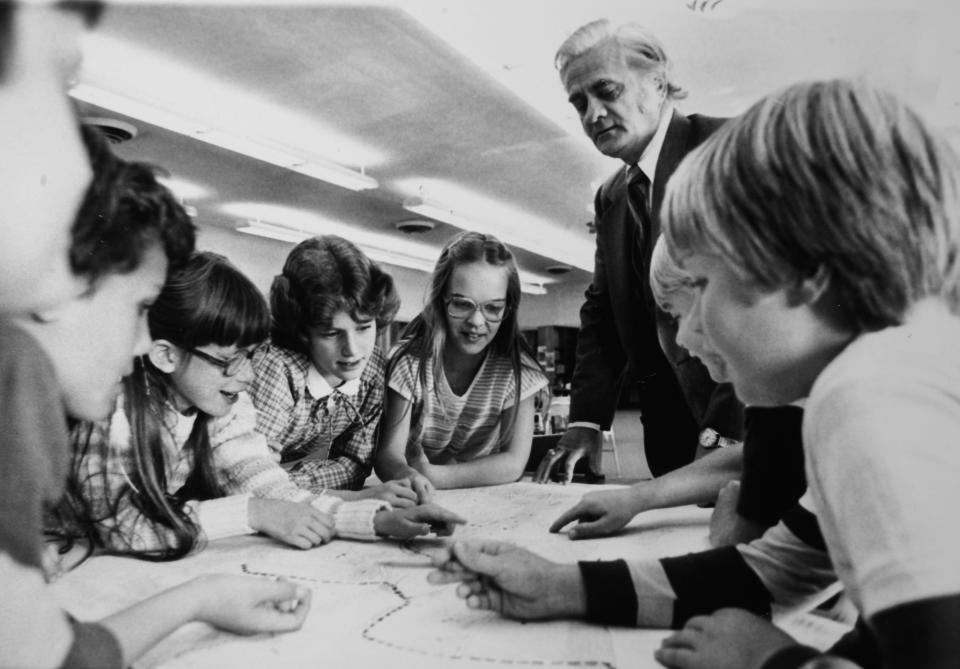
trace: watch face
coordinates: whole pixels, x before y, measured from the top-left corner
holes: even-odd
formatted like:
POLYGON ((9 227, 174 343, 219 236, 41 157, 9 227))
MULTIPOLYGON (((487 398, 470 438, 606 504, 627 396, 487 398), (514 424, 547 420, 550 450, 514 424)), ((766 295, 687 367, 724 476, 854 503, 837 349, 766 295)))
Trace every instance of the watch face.
POLYGON ((711 428, 706 428, 699 434, 699 445, 704 448, 712 448, 717 446, 719 441, 719 433, 711 428))

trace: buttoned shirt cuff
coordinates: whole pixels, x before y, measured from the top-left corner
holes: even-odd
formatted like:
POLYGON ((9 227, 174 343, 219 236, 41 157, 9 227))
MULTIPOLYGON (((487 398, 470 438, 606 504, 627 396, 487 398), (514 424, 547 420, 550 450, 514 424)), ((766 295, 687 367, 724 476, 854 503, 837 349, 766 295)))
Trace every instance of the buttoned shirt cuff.
POLYGON ((600 424, 584 421, 577 421, 568 424, 567 429, 578 427, 582 427, 592 429, 600 433, 601 429, 600 424))
POLYGON ((249 506, 250 494, 239 494, 226 497, 196 502, 187 503, 196 514, 197 521, 209 541, 245 534, 252 534, 256 533, 249 525, 249 506))
POLYGON ((392 506, 388 502, 377 499, 370 499, 351 501, 346 501, 331 495, 322 495, 309 502, 313 507, 323 512, 330 514, 334 519, 336 534, 341 538, 368 541, 372 541, 377 539, 374 523, 374 516, 381 510, 392 510, 392 506))

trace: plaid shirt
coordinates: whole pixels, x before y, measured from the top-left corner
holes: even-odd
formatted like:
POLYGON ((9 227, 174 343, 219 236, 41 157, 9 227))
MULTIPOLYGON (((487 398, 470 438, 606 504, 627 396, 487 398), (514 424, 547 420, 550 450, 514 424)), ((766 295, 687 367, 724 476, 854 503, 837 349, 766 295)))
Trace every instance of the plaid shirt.
POLYGON ((319 493, 324 488, 359 490, 371 471, 375 447, 376 432, 383 409, 385 378, 385 360, 380 348, 375 348, 362 373, 356 394, 352 396, 338 389, 331 389, 330 393, 315 397, 308 387, 308 374, 313 365, 308 356, 271 345, 256 363, 256 379, 251 391, 258 412, 257 431, 266 436, 270 447, 280 454, 283 465, 289 469, 290 477, 300 486, 319 493))

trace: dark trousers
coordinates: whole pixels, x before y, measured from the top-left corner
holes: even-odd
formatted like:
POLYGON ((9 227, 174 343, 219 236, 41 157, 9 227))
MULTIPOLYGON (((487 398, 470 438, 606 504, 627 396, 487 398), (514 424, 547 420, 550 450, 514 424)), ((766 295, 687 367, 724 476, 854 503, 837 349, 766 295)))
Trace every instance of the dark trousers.
POLYGON ((653 476, 660 476, 692 462, 696 451, 699 433, 699 426, 688 406, 687 401, 674 374, 668 369, 647 376, 638 382, 641 416, 644 434, 644 448, 647 462, 653 476))

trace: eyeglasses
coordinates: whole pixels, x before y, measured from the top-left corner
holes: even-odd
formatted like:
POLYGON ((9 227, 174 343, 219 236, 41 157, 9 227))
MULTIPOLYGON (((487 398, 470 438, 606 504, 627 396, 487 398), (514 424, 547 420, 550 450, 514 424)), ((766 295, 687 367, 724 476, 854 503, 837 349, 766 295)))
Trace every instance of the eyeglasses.
POLYGON ((496 300, 482 303, 478 303, 472 299, 460 296, 453 296, 445 300, 447 314, 452 318, 461 319, 471 317, 478 309, 486 321, 492 323, 500 322, 506 314, 508 308, 504 300, 496 300))
POLYGON ((190 353, 210 364, 220 368, 224 376, 229 377, 235 376, 242 370, 244 363, 249 362, 254 365, 254 359, 266 351, 266 347, 264 343, 251 348, 238 351, 233 355, 227 359, 222 359, 195 348, 186 348, 190 353))

